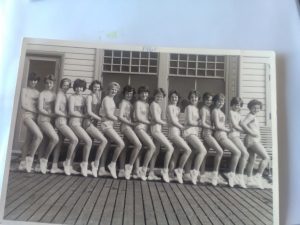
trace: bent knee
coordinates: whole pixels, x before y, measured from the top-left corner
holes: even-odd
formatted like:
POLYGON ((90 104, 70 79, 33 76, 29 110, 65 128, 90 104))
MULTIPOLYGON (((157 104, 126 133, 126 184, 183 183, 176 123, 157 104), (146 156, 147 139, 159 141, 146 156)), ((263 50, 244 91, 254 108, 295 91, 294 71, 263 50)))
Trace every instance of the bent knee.
POLYGON ((133 145, 138 149, 139 152, 142 148, 142 146, 141 142, 137 142, 133 145))
POLYGON ((71 144, 76 145, 77 145, 79 141, 77 137, 75 136, 71 138, 73 139, 69 140, 71 141, 71 144))
POLYGON ((125 148, 125 144, 124 141, 120 140, 122 141, 119 141, 118 146, 119 148, 124 149, 125 148))
POLYGON ((270 156, 267 154, 263 156, 262 159, 266 161, 270 161, 270 156))
POLYGON ((37 141, 41 142, 43 139, 43 134, 41 133, 36 133, 38 134, 34 135, 34 139, 37 141))

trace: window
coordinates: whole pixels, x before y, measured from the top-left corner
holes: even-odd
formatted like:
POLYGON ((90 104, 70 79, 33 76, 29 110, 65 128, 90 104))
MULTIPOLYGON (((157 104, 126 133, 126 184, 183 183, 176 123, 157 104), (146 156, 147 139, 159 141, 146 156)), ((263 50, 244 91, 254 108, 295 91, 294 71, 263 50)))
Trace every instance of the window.
POLYGON ((182 111, 183 111, 188 101, 187 96, 190 90, 196 89, 202 95, 206 92, 211 92, 212 94, 223 93, 225 94, 225 72, 226 70, 225 65, 226 57, 218 55, 206 55, 184 54, 170 54, 169 73, 169 90, 176 90, 180 93, 182 102, 179 105, 182 111))
MULTIPOLYGON (((137 90, 140 86, 144 85, 148 86, 151 93, 157 87, 158 77, 158 68, 159 54, 155 52, 126 51, 118 50, 104 50, 103 71, 103 84, 105 88, 110 82, 114 81, 119 83, 122 89, 127 84, 132 86, 137 90)), ((115 101, 117 105, 122 100, 121 92, 115 97, 115 101)))

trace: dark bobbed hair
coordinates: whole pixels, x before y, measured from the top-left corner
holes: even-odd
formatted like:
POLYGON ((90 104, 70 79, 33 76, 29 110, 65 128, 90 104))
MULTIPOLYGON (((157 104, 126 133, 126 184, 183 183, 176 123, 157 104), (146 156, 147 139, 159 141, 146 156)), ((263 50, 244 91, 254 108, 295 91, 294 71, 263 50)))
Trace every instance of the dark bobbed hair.
POLYGON ((62 87, 64 83, 64 82, 68 82, 69 84, 69 89, 71 86, 71 80, 68 78, 63 78, 60 82, 60 88, 62 88, 62 87))
POLYGON ((140 86, 138 89, 138 94, 141 94, 143 92, 148 92, 149 93, 150 92, 148 87, 146 86, 140 86))
POLYGON ((203 101, 207 100, 209 97, 214 97, 212 96, 214 95, 209 92, 205 92, 202 97, 203 101))
POLYGON ((243 105, 243 100, 239 97, 234 97, 231 99, 230 106, 239 105, 241 108, 243 105))
POLYGON ((256 105, 259 105, 261 110, 262 108, 262 102, 256 99, 254 99, 250 101, 247 106, 250 111, 252 107, 256 105))
POLYGON ((164 98, 166 95, 166 94, 163 88, 158 88, 156 89, 155 89, 153 93, 153 97, 154 97, 158 94, 162 94, 164 98))
POLYGON ((198 91, 194 90, 191 90, 188 94, 188 100, 190 100, 192 95, 195 95, 199 98, 197 99, 200 99, 200 95, 199 95, 198 91))
POLYGON ((93 88, 93 87, 95 84, 99 84, 100 86, 100 90, 102 90, 102 83, 100 81, 96 80, 92 81, 88 88, 91 92, 93 88))
POLYGON ((219 101, 221 99, 225 99, 225 95, 222 93, 218 93, 220 94, 216 94, 213 98, 213 102, 214 106, 216 105, 217 101, 219 101))
POLYGON ((48 80, 50 80, 54 82, 56 80, 54 75, 52 74, 48 74, 50 75, 46 75, 44 79, 44 83, 45 82, 48 80))
POLYGON ((122 92, 123 96, 124 96, 126 92, 133 92, 133 96, 135 93, 135 88, 131 87, 133 86, 127 85, 125 86, 124 87, 122 92))
POLYGON ((28 81, 40 81, 40 77, 34 72, 32 72, 28 74, 28 81))
POLYGON ((76 79, 73 84, 73 90, 76 91, 74 90, 78 87, 82 87, 84 92, 86 89, 86 85, 87 87, 86 82, 86 81, 82 79, 76 79))
POLYGON ((174 94, 178 96, 178 99, 182 98, 181 97, 179 93, 175 90, 171 90, 168 94, 168 100, 170 100, 171 96, 174 94))

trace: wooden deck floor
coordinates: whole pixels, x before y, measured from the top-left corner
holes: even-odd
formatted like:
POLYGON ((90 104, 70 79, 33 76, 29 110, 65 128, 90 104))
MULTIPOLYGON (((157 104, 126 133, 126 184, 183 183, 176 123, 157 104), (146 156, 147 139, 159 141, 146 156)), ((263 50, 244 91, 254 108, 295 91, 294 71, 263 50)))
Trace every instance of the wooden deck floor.
POLYGON ((145 182, 134 180, 116 180, 110 179, 75 176, 31 174, 16 172, 10 172, 4 219, 8 220, 29 221, 62 224, 90 225, 95 224, 137 225, 144 224, 167 224, 171 225, 182 224, 186 225, 193 224, 257 224, 272 224, 272 190, 263 190, 220 187, 213 187, 209 185, 194 185, 172 183, 168 184, 160 182, 145 182))

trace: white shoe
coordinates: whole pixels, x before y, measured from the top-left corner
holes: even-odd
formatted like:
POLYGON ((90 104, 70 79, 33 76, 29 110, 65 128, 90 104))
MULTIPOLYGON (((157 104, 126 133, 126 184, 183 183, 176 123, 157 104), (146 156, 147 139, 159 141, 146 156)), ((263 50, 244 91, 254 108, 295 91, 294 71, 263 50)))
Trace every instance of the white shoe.
POLYGON ((88 163, 86 162, 81 162, 80 165, 81 170, 81 174, 85 177, 87 177, 88 173, 88 163))
POLYGON ((118 175, 119 178, 124 178, 125 176, 125 170, 124 169, 120 169, 118 175))
POLYGON ((71 166, 70 165, 70 170, 71 174, 78 175, 81 173, 77 171, 71 166))
POLYGON ((47 170, 47 166, 48 160, 43 158, 41 158, 40 161, 40 167, 41 173, 46 174, 47 170))
POLYGON ((162 169, 161 172, 162 177, 165 182, 168 183, 170 182, 168 171, 168 169, 162 169))
MULTIPOLYGON (((21 161, 18 167, 18 170, 22 171, 26 170, 26 161, 21 161)), ((25 158, 25 160, 26 160, 26 159, 25 158)))
POLYGON ((33 157, 27 157, 25 158, 26 162, 26 170, 29 174, 31 172, 32 168, 33 161, 33 157))
POLYGON ((177 168, 179 169, 174 169, 174 171, 176 175, 177 180, 181 185, 183 182, 183 169, 177 168))
POLYGON ((257 186, 257 185, 253 177, 254 176, 249 176, 251 177, 247 176, 247 186, 257 186))
POLYGON ((111 175, 107 170, 106 172, 105 167, 100 167, 99 171, 98 172, 98 176, 101 177, 110 177, 111 175))
POLYGON ((191 181, 192 177, 191 179, 191 172, 187 173, 186 172, 183 176, 183 180, 187 181, 191 181))
POLYGON ((199 173, 199 171, 195 170, 191 170, 190 174, 191 176, 191 181, 195 186, 197 184, 197 180, 199 173))
POLYGON ((161 180, 161 178, 155 175, 156 174, 152 171, 150 171, 147 179, 150 181, 156 181, 161 180))
POLYGON ((124 174, 125 172, 124 176, 125 174, 125 179, 128 180, 130 179, 130 177, 132 170, 133 166, 129 164, 126 164, 125 166, 125 170, 124 174))
POLYGON ((111 174, 114 179, 117 179, 116 170, 116 163, 112 162, 108 165, 108 168, 111 174))
POLYGON ((218 172, 213 172, 212 174, 211 183, 213 186, 217 186, 218 184, 218 172))
POLYGON ((66 164, 66 161, 63 162, 64 171, 67 176, 71 175, 71 166, 66 164))
POLYGON ((146 181, 147 179, 146 172, 147 174, 147 168, 141 167, 140 167, 138 171, 139 171, 138 174, 138 176, 142 179, 140 180, 146 181))
POLYGON ((92 174, 95 178, 97 177, 98 169, 99 168, 95 166, 95 162, 93 162, 95 161, 91 162, 92 174))
POLYGON ((61 169, 56 166, 55 166, 51 168, 50 173, 53 174, 58 174, 56 173, 60 174, 64 173, 64 170, 61 169))
POLYGON ((235 174, 233 172, 229 172, 228 175, 228 183, 230 187, 234 187, 235 183, 235 174))
POLYGON ((258 188, 260 189, 264 189, 264 187, 262 183, 262 175, 260 174, 256 174, 254 177, 254 179, 258 188))
POLYGON ((247 188, 246 183, 245 185, 244 175, 243 174, 240 174, 236 175, 236 182, 239 186, 243 188, 247 188))
POLYGON ((35 169, 34 167, 34 171, 39 173, 40 172, 41 172, 40 164, 36 164, 35 169))

